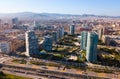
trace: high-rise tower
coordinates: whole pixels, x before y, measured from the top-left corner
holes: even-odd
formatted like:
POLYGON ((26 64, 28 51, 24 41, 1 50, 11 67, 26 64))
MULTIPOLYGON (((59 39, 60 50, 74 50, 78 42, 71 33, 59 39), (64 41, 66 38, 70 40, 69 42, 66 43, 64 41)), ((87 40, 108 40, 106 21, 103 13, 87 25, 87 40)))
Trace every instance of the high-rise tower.
POLYGON ((38 40, 34 32, 32 31, 28 31, 25 33, 26 43, 26 54, 25 52, 26 56, 35 56, 39 53, 39 49, 38 40))
POLYGON ((52 45, 53 41, 52 40, 52 36, 48 35, 44 37, 44 39, 43 46, 44 50, 48 51, 52 51, 52 45))
POLYGON ((88 32, 84 31, 81 33, 81 43, 80 41, 81 45, 80 47, 82 50, 86 50, 87 42, 87 40, 88 32))
POLYGON ((75 25, 71 25, 70 28, 70 34, 73 35, 75 34, 75 25))
POLYGON ((97 60, 97 49, 98 39, 98 35, 94 32, 88 32, 87 41, 87 45, 86 52, 87 50, 86 57, 87 61, 89 62, 93 62, 97 60))

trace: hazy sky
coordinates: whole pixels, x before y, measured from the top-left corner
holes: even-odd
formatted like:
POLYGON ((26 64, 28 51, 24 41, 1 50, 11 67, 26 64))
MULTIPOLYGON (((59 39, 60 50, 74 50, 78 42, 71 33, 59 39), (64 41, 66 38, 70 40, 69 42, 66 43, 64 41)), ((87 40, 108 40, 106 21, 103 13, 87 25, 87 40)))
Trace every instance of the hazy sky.
POLYGON ((89 14, 106 15, 112 15, 117 16, 119 15, 120 17, 120 0, 0 0, 0 13, 8 13, 25 12, 36 12, 41 13, 45 12, 50 13, 57 13, 74 14, 89 14))

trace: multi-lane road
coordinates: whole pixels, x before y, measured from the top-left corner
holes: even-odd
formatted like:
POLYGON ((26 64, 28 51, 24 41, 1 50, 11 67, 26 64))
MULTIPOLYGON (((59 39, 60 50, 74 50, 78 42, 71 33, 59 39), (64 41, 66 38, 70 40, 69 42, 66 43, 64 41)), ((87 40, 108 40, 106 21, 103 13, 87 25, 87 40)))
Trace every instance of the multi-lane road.
MULTIPOLYGON (((107 75, 105 74, 103 74, 107 76, 101 76, 97 73, 93 72, 88 72, 87 70, 87 73, 81 73, 83 72, 78 70, 72 69, 60 70, 56 67, 50 67, 44 66, 46 67, 40 66, 32 65, 28 63, 26 64, 19 64, 11 62, 10 62, 13 58, 14 57, 5 56, 7 57, 2 57, 1 56, 0 61, 2 68, 0 68, 4 71, 14 74, 18 75, 19 73, 21 77, 23 73, 23 76, 25 76, 25 75, 32 78, 39 78, 37 79, 41 78, 46 79, 44 78, 48 79, 46 78, 51 79, 62 79, 60 78, 70 79, 74 78, 75 79, 81 79, 79 78, 83 79, 87 77, 92 77, 96 78, 99 77, 103 77, 102 79, 105 77, 106 78, 114 78, 114 74, 110 74, 109 77, 107 73, 107 75), (28 67, 29 69, 29 70, 27 69, 28 67), (52 78, 47 78, 50 77, 52 78), (66 75, 68 76, 65 76, 66 75)), ((53 62, 55 61, 50 61, 42 60, 40 61, 49 62, 53 62)), ((69 65, 69 63, 61 62, 64 63, 67 65, 69 65)), ((75 66, 75 63, 74 64, 75 66)))
POLYGON ((102 79, 112 79, 110 78, 106 78, 102 77, 92 76, 85 74, 77 74, 66 72, 68 73, 64 72, 61 72, 53 70, 44 69, 32 68, 24 67, 9 65, 5 64, 1 64, 2 68, 1 66, 1 70, 6 71, 8 71, 14 73, 18 73, 22 74, 20 73, 28 75, 40 76, 47 77, 45 78, 49 77, 49 79, 85 79, 89 78, 88 79, 90 78, 95 79, 99 79, 97 78, 102 79))

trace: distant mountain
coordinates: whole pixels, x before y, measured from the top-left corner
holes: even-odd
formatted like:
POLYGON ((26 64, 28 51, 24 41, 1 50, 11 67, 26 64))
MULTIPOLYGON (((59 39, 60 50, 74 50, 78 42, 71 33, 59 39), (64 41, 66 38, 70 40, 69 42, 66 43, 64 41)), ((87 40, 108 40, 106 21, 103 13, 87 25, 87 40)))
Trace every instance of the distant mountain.
POLYGON ((20 19, 24 18, 28 19, 37 18, 48 18, 49 16, 39 14, 39 13, 26 12, 21 12, 23 13, 14 13, 4 14, 0 14, 0 18, 15 18, 13 17, 22 18, 20 19))
POLYGON ((78 18, 89 17, 93 17, 96 18, 94 17, 105 18, 120 18, 120 16, 115 17, 113 16, 102 16, 96 15, 90 14, 92 15, 88 14, 78 15, 67 14, 63 14, 51 13, 40 13, 26 12, 22 12, 20 13, 12 13, 4 14, 0 14, 0 18, 12 18, 17 17, 21 19, 24 19, 22 18, 27 19, 61 19, 66 18, 64 19, 78 18))

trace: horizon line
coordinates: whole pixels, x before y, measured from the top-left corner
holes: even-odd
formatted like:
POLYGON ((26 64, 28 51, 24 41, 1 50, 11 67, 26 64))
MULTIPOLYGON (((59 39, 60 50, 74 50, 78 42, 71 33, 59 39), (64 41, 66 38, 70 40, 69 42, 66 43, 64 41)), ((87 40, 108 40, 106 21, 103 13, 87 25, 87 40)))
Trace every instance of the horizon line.
POLYGON ((61 14, 66 15, 89 15, 102 16, 106 16, 115 17, 119 17, 120 15, 113 15, 101 14, 96 14, 92 13, 94 14, 90 13, 91 14, 83 13, 80 14, 76 13, 78 14, 70 13, 63 13, 51 12, 38 12, 26 11, 22 11, 20 12, 11 12, 1 13, 0 11, 0 14, 11 14, 24 13, 31 13, 40 14, 44 13, 53 14, 59 14, 63 15, 61 14))

